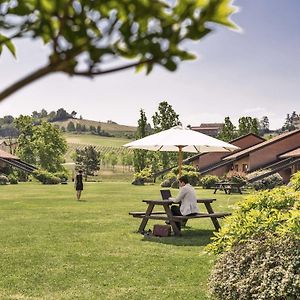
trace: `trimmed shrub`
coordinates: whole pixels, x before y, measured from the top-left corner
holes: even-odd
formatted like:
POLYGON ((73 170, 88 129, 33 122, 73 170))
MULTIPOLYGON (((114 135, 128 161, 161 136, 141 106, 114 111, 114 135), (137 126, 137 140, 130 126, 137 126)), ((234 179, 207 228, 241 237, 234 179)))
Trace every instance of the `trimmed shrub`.
POLYGON ((208 175, 201 177, 199 182, 201 186, 205 189, 210 189, 214 187, 216 183, 220 182, 220 180, 217 176, 211 175, 208 175))
POLYGON ((243 185, 247 183, 247 177, 246 173, 242 172, 238 172, 233 170, 231 171, 230 171, 225 175, 225 179, 228 181, 235 183, 237 183, 243 185))
MULTIPOLYGON (((280 174, 276 173, 274 174, 273 174, 260 180, 258 180, 250 184, 255 190, 261 190, 272 189, 279 186, 283 184, 283 180, 280 174)), ((253 172, 247 175, 248 179, 250 179, 260 175, 262 175, 270 171, 271 170, 260 170, 262 171, 253 172)))
MULTIPOLYGON (((194 166, 190 165, 182 165, 182 175, 185 175, 186 173, 191 171, 194 172, 196 171, 196 168, 194 166)), ((172 169, 172 173, 174 173, 176 175, 180 174, 179 173, 179 168, 177 167, 172 169)))
POLYGON ((178 180, 174 181, 171 185, 171 188, 178 189, 179 187, 179 181, 178 180))
POLYGON ((68 177, 68 173, 67 171, 63 171, 61 172, 57 172, 53 174, 54 176, 60 178, 62 182, 63 181, 67 181, 69 176, 68 177))
POLYGON ((4 175, 0 175, 0 185, 5 185, 9 182, 8 178, 4 175))
POLYGON ((219 232, 214 233, 213 242, 206 247, 207 250, 214 253, 221 253, 229 250, 234 246, 262 236, 267 233, 282 235, 290 234, 300 239, 300 213, 299 209, 300 205, 300 192, 296 192, 285 187, 277 188, 270 191, 262 191, 253 195, 249 196, 244 200, 237 203, 237 209, 233 212, 232 216, 227 217, 222 227, 219 232))
POLYGON ((272 236, 266 239, 250 241, 248 243, 235 246, 232 250, 219 257, 213 270, 209 280, 209 290, 214 299, 231 300, 237 300, 241 299, 245 300, 260 299, 270 300, 295 299, 300 299, 300 241, 290 236, 284 237, 274 237, 272 236))
POLYGON ((290 181, 291 185, 292 188, 297 191, 300 191, 300 171, 299 171, 294 174, 293 175, 290 181))
POLYGON ((132 184, 137 185, 144 185, 144 183, 149 183, 153 182, 153 174, 150 168, 144 168, 143 170, 134 174, 134 182, 133 180, 132 184))
POLYGON ((8 177, 9 183, 12 184, 18 184, 18 180, 16 176, 14 174, 10 174, 8 177))
MULTIPOLYGON (((184 175, 188 176, 189 183, 194 186, 199 185, 199 180, 200 176, 199 172, 196 172, 196 169, 192 166, 188 165, 184 165, 183 167, 182 165, 182 176, 184 175)), ((165 180, 166 181, 163 181, 161 186, 164 187, 172 187, 177 188, 179 187, 178 182, 176 183, 178 176, 178 168, 174 168, 166 175, 165 180)))
POLYGON ((177 181, 177 179, 175 175, 171 177, 166 179, 162 182, 161 183, 161 187, 172 187, 170 186, 174 183, 173 182, 177 181))
POLYGON ((187 175, 188 177, 189 182, 192 186, 196 186, 199 185, 200 179, 200 174, 198 172, 194 171, 190 171, 186 173, 181 174, 183 175, 187 175))
POLYGON ((61 181, 61 179, 53 174, 45 170, 36 170, 33 172, 33 176, 42 183, 45 184, 59 184, 61 181))

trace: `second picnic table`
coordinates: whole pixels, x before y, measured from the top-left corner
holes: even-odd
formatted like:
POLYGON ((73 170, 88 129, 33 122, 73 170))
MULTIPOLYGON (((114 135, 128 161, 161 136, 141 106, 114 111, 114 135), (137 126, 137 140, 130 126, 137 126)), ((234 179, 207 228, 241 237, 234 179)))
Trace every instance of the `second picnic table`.
POLYGON ((225 194, 231 194, 233 192, 237 192, 241 194, 242 194, 241 188, 241 184, 240 183, 230 182, 218 182, 220 183, 216 183, 214 189, 215 187, 214 194, 216 194, 217 190, 221 190, 225 192, 225 194))
POLYGON ((142 218, 142 220, 138 230, 138 232, 143 233, 147 224, 149 219, 169 221, 175 235, 179 236, 181 233, 176 226, 175 222, 181 222, 185 221, 189 219, 204 218, 210 218, 217 232, 221 227, 217 218, 221 218, 230 215, 230 213, 224 212, 214 212, 214 211, 211 205, 212 202, 216 201, 216 199, 197 199, 197 203, 201 203, 205 205, 207 213, 199 213, 195 215, 191 216, 173 216, 170 207, 173 204, 177 204, 170 200, 143 200, 148 206, 146 212, 130 212, 129 214, 137 218, 142 218), (156 211, 158 212, 153 211, 155 206, 162 206, 164 209, 164 211, 156 211))

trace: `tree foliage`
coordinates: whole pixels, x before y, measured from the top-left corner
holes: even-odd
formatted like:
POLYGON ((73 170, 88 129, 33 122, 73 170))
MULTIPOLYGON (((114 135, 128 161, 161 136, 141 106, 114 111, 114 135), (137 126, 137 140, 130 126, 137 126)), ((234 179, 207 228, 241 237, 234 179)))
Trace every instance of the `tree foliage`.
POLYGON ((164 102, 159 103, 158 110, 154 115, 152 118, 155 132, 158 132, 169 129, 175 126, 180 125, 179 115, 175 112, 173 108, 167 101, 162 101, 164 102))
POLYGON ((237 136, 236 128, 231 121, 229 116, 227 117, 225 117, 224 124, 224 125, 221 131, 217 137, 218 138, 224 141, 228 142, 236 138, 237 136))
MULTIPOLYGON (((181 124, 180 119, 179 121, 179 116, 175 111, 171 105, 166 101, 162 101, 164 102, 159 103, 158 110, 153 116, 152 118, 155 132, 158 132, 169 129, 173 127, 181 124)), ((160 152, 160 158, 162 165, 163 169, 170 167, 170 165, 173 165, 177 163, 177 155, 173 153, 160 152)))
POLYGON ((17 152, 19 157, 25 161, 36 165, 50 172, 55 172, 63 170, 62 164, 64 160, 63 156, 66 152, 67 148, 66 142, 58 129, 46 122, 42 122, 41 125, 34 125, 33 118, 29 116, 21 116, 14 121, 19 132, 17 152))
POLYGON ((258 135, 259 125, 257 118, 253 118, 248 116, 244 117, 241 117, 238 122, 239 122, 239 126, 238 135, 241 136, 251 133, 258 135))
POLYGON ((92 175, 93 176, 96 171, 100 170, 100 152, 96 150, 97 149, 93 146, 88 146, 81 149, 76 149, 74 159, 76 167, 75 165, 76 170, 82 170, 85 176, 86 180, 88 175, 92 175))
MULTIPOLYGON (((149 123, 147 122, 147 118, 145 113, 143 109, 141 109, 140 112, 140 118, 138 121, 138 125, 136 135, 136 139, 139 139, 145 137, 151 133, 151 127, 149 123)), ((146 167, 147 163, 147 159, 148 151, 144 150, 134 150, 134 155, 133 160, 134 164, 134 168, 136 172, 140 172, 141 171, 146 167)))
POLYGON ((91 77, 134 67, 138 69, 145 68, 149 74, 155 65, 159 65, 171 71, 176 70, 178 63, 185 60, 190 60, 196 58, 193 54, 183 49, 183 44, 188 40, 197 41, 201 39, 213 30, 213 23, 235 29, 236 25, 230 20, 230 16, 235 10, 230 0, 217 0, 198 1, 182 0, 178 1, 148 0, 101 1, 69 0, 2 0, 0 6, 0 25, 3 30, 0 36, 0 53, 4 46, 15 56, 16 55, 15 40, 21 38, 41 39, 48 47, 49 51, 48 63, 44 66, 4 90, 0 95, 0 101, 7 97, 19 89, 48 74, 56 72, 62 72, 69 75, 75 75, 91 77), (128 63, 124 63, 124 59, 133 60, 128 63), (116 64, 111 65, 112 59, 116 64))

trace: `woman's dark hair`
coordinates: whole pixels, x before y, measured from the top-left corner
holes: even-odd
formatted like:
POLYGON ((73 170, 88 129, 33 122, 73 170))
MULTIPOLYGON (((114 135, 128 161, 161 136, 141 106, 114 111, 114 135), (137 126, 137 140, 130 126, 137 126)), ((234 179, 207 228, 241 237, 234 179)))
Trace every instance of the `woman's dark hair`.
POLYGON ((188 176, 186 175, 181 176, 178 180, 181 182, 184 182, 185 184, 189 183, 188 176))

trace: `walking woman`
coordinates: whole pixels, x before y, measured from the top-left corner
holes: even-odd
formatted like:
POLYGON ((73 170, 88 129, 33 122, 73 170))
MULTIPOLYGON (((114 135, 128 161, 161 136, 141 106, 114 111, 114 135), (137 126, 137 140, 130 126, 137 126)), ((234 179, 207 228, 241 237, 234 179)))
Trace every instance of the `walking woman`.
POLYGON ((76 193, 77 197, 78 202, 79 201, 81 196, 81 193, 83 189, 83 183, 82 170, 79 170, 78 173, 75 178, 75 187, 77 194, 76 193))

